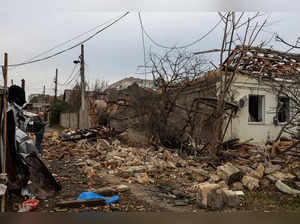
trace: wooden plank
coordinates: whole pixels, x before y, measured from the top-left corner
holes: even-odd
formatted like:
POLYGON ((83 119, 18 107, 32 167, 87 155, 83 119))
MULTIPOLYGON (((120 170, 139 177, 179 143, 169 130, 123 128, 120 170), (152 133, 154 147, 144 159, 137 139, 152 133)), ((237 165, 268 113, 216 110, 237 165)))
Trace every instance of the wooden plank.
POLYGON ((106 201, 103 199, 91 199, 87 200, 79 200, 61 201, 56 203, 56 206, 60 208, 65 207, 72 208, 76 208, 84 206, 90 207, 95 206, 97 206, 102 205, 100 206, 106 205, 106 201))
POLYGON ((125 192, 130 190, 128 186, 126 185, 115 185, 117 186, 104 187, 96 189, 93 189, 93 193, 94 192, 98 194, 105 196, 111 196, 115 195, 119 193, 125 192))

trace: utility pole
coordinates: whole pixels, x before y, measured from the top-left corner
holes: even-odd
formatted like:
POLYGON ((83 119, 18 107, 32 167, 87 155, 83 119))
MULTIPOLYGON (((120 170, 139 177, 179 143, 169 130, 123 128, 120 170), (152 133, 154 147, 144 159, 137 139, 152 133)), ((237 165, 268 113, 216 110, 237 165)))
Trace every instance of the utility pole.
POLYGON ((13 83, 13 79, 11 79, 11 85, 15 85, 13 83))
POLYGON ((55 82, 55 101, 57 98, 57 85, 58 73, 58 69, 56 69, 56 74, 54 84, 55 82))
POLYGON ((85 74, 84 63, 85 65, 84 58, 84 46, 82 43, 81 48, 80 63, 80 67, 81 83, 81 110, 85 110, 85 79, 84 72, 85 74))
POLYGON ((43 94, 45 97, 45 84, 43 87, 43 94))

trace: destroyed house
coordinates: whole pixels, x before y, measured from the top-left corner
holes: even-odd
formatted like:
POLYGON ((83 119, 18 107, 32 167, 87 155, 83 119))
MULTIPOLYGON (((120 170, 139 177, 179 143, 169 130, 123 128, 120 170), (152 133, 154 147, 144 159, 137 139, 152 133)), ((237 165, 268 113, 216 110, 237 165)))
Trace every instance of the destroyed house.
POLYGON ((228 66, 228 71, 238 64, 237 71, 234 77, 230 92, 231 100, 240 106, 238 112, 232 119, 228 127, 226 135, 226 139, 239 138, 242 142, 252 138, 255 143, 264 143, 269 139, 275 139, 284 125, 288 122, 293 113, 290 97, 285 94, 281 94, 274 88, 274 84, 278 86, 283 84, 295 82, 300 70, 300 55, 297 54, 285 53, 273 50, 255 47, 248 48, 243 51, 243 55, 241 58, 242 48, 238 45, 235 50, 231 53, 227 59, 231 61, 227 65, 225 60, 223 70, 228 66))
POLYGON ((108 89, 114 89, 121 90, 125 89, 130 86, 136 83, 139 87, 145 88, 149 88, 154 89, 156 88, 154 83, 153 80, 139 79, 141 78, 128 77, 130 78, 125 78, 114 83, 108 86, 108 89))

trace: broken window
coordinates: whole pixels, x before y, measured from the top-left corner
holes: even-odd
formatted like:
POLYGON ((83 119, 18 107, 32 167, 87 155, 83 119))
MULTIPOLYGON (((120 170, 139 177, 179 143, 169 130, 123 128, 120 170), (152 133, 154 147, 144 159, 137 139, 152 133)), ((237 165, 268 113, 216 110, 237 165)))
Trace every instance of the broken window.
POLYGON ((262 95, 249 95, 249 117, 248 121, 251 122, 263 122, 264 110, 264 96, 262 95))
POLYGON ((288 121, 289 119, 290 112, 289 103, 289 98, 287 97, 278 97, 278 103, 277 118, 279 123, 283 123, 288 121))

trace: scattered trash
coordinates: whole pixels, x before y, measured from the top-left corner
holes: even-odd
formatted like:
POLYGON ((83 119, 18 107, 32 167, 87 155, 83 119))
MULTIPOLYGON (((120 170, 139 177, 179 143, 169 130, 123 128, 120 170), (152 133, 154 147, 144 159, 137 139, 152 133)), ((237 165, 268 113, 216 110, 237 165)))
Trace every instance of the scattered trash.
POLYGON ((2 184, 0 184, 0 196, 4 195, 6 193, 7 187, 6 185, 2 184))
POLYGON ((28 188, 27 187, 23 187, 25 188, 22 188, 21 193, 21 195, 28 198, 29 199, 35 199, 36 197, 36 196, 29 192, 28 188))
POLYGON ((39 202, 37 199, 31 199, 24 201, 20 207, 18 211, 19 212, 28 212, 33 210, 38 206, 39 202))

